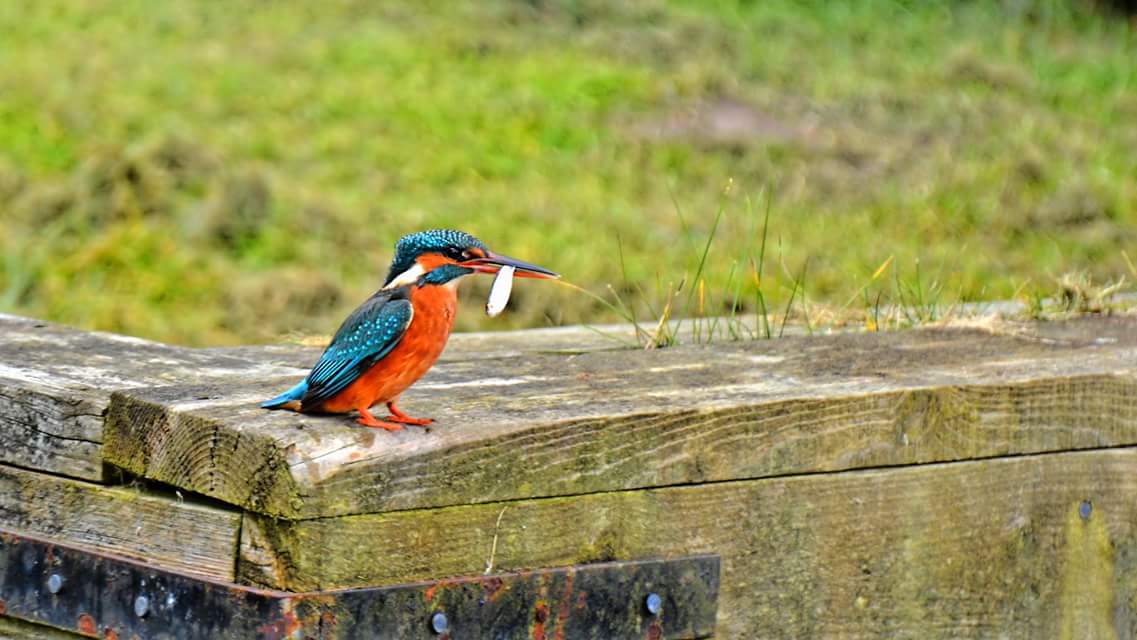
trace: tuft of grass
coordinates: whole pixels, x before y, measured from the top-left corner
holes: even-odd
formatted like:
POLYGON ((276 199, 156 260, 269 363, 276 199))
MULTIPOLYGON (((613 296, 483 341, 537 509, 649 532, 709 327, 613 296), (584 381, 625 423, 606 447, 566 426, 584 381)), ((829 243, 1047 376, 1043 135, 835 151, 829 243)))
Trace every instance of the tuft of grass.
MULTIPOLYGON (((650 301, 646 303, 651 321, 638 316, 634 303, 622 297, 616 288, 608 286, 608 299, 573 284, 563 283, 603 303, 634 328, 635 341, 597 331, 627 346, 651 350, 683 343, 708 344, 712 342, 775 338, 770 326, 777 325, 776 337, 782 337, 789 326, 802 333, 860 330, 877 332, 940 324, 954 319, 994 315, 1048 319, 1131 310, 1137 305, 1137 295, 1122 277, 1099 284, 1085 272, 1068 273, 1053 279, 1055 290, 1029 289, 1029 281, 1020 286, 1011 300, 1022 300, 1018 307, 1013 302, 999 303, 995 311, 984 304, 966 303, 944 273, 958 273, 957 265, 942 265, 934 278, 923 272, 920 260, 915 260, 909 273, 902 272, 893 255, 885 259, 843 305, 807 304, 805 284, 810 262, 807 256, 795 276, 779 256, 783 278, 773 284, 789 291, 781 316, 773 316, 764 309, 748 323, 737 313, 739 301, 750 295, 759 302, 765 298, 763 283, 766 241, 770 228, 771 197, 763 191, 766 207, 759 232, 749 198, 746 213, 752 219, 751 236, 758 248, 756 259, 750 254, 751 280, 736 276, 741 260, 732 258, 727 266, 726 286, 719 292, 707 291, 706 279, 716 266, 715 238, 727 210, 721 206, 717 209, 709 231, 701 246, 690 227, 683 225, 688 235, 684 244, 693 252, 694 273, 681 273, 680 285, 666 287, 660 313, 650 301), (688 289, 680 317, 674 317, 675 302, 689 279, 698 284, 688 289), (727 305, 725 314, 709 313, 714 306, 707 302, 716 298, 727 305)), ((1137 281, 1137 267, 1123 251, 1122 257, 1137 281)), ((623 289, 644 295, 643 288, 625 281, 623 289)), ((622 243, 617 239, 617 253, 622 256, 622 243)), ((684 215, 676 203, 676 216, 684 215)))
POLYGON ((1055 280, 1058 290, 1057 302, 1062 312, 1084 314, 1100 314, 1109 309, 1110 303, 1117 294, 1125 289, 1126 285, 1124 278, 1120 278, 1115 281, 1098 284, 1085 272, 1065 274, 1055 280))
POLYGON ((1033 320, 1057 320, 1079 315, 1100 315, 1118 313, 1129 313, 1137 308, 1137 290, 1122 276, 1101 283, 1085 272, 1069 272, 1053 278, 1047 287, 1024 287, 1017 298, 1023 306, 1023 315, 1033 320))
MULTIPOLYGON (((632 327, 635 337, 634 345, 647 350, 672 346, 688 340, 696 344, 709 343, 717 340, 770 339, 772 322, 765 306, 766 293, 763 288, 772 195, 765 189, 760 194, 765 204, 760 230, 751 198, 747 198, 745 216, 749 221, 749 237, 756 243, 757 252, 745 245, 739 257, 731 257, 727 266, 723 289, 709 288, 707 284, 719 262, 716 239, 727 212, 726 199, 721 199, 702 244, 695 231, 686 223, 682 207, 677 199, 673 200, 675 214, 684 232, 684 244, 691 253, 692 271, 680 273, 677 286, 671 280, 666 288, 657 287, 657 295, 663 298, 654 304, 639 283, 629 283, 623 256, 623 243, 617 235, 616 248, 624 280, 622 289, 639 295, 652 320, 644 321, 635 301, 622 296, 616 288, 608 285, 605 297, 562 279, 561 284, 582 293, 611 310, 632 327), (752 324, 740 312, 746 299, 756 299, 756 310, 752 324), (739 271, 746 266, 750 269, 749 280, 739 271)), ((783 267, 790 290, 777 335, 781 337, 794 310, 795 303, 804 306, 804 284, 808 263, 807 259, 797 277, 791 276, 783 267)), ((807 313, 803 317, 807 332, 812 330, 807 313)), ((729 181, 723 196, 730 193, 734 183, 729 181)), ((627 344, 622 337, 608 336, 627 344)))

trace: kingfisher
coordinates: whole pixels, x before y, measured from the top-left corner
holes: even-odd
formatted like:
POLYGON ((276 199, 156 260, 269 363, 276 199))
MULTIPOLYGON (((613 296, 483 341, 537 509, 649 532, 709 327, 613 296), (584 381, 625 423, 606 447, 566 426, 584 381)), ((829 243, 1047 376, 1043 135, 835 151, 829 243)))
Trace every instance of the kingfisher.
POLYGON ((358 424, 392 431, 402 429, 402 425, 429 425, 432 419, 407 416, 396 405, 400 395, 430 369, 444 349, 455 319, 458 282, 472 274, 494 274, 508 266, 517 277, 552 279, 560 277, 550 270, 490 251, 482 242, 470 234, 457 230, 437 229, 408 234, 397 241, 394 256, 383 285, 346 318, 306 378, 282 394, 259 405, 268 409, 285 409, 305 413, 358 413, 358 424), (380 419, 371 414, 371 408, 384 403, 390 415, 380 419))

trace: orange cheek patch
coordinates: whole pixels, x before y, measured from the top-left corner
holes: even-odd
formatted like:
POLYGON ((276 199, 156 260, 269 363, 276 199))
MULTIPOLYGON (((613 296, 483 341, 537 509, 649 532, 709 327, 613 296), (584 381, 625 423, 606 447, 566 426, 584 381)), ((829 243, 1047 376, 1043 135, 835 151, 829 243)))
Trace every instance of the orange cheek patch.
POLYGON ((418 257, 415 261, 424 268, 424 272, 428 272, 444 264, 458 264, 453 260, 449 259, 439 254, 425 254, 418 257))

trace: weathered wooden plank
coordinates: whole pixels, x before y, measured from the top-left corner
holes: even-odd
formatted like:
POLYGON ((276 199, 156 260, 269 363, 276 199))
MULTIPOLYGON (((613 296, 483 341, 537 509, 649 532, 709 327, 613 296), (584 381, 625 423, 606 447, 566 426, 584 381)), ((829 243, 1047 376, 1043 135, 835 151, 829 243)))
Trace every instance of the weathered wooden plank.
POLYGON ((361 428, 345 417, 308 416, 259 410, 255 403, 290 383, 291 379, 135 390, 115 396, 107 425, 106 458, 130 471, 261 512, 295 519, 824 471, 1137 443, 1137 319, 1104 319, 1040 326, 1031 334, 962 330, 926 330, 884 335, 848 335, 633 352, 458 361, 440 365, 406 395, 404 409, 438 419, 432 428, 389 433, 361 428))
POLYGON ((0 376, 0 462, 9 463, 92 480, 103 480, 103 471, 100 444, 106 398, 97 392, 80 389, 61 389, 46 378, 38 382, 29 382, 28 375, 18 379, 0 376))
POLYGON ((241 516, 240 511, 192 503, 173 496, 157 494, 138 487, 111 487, 0 465, 0 527, 117 555, 142 560, 166 569, 222 580, 233 581, 241 516))
POLYGON ((0 314, 0 462, 91 480, 103 480, 103 468, 100 450, 104 415, 111 391, 138 387, 226 378, 236 375, 279 375, 295 371, 288 367, 252 363, 236 358, 109 334, 74 330, 30 319, 0 314))
POLYGON ((1134 637, 1137 619, 1137 449, 1115 449, 663 488, 292 522, 251 517, 243 530, 240 578, 256 584, 284 584, 296 588, 360 585, 542 566, 706 552, 721 553, 722 565, 717 633, 722 638, 886 637, 953 638, 1134 637))

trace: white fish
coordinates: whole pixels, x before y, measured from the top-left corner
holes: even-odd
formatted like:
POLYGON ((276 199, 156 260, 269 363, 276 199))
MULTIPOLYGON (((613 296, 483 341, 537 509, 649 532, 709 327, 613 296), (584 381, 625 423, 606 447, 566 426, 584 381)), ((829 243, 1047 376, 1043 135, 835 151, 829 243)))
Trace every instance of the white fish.
POLYGON ((510 298, 515 268, 511 266, 503 266, 496 275, 493 283, 485 306, 486 314, 491 317, 499 315, 505 308, 510 298))

